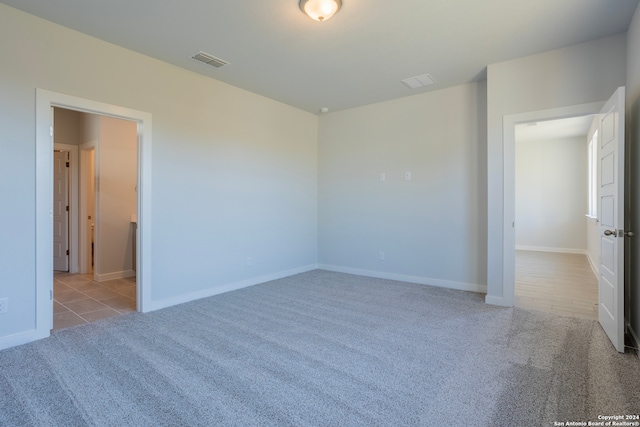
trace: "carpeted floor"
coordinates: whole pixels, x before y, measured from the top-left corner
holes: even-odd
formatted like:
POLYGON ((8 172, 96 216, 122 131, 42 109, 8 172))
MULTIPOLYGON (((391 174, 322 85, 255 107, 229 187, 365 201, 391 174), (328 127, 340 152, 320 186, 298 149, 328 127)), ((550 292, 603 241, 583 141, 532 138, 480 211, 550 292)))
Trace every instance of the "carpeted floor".
POLYGON ((635 354, 617 354, 596 321, 486 305, 481 294, 477 294, 318 270, 146 314, 137 313, 55 332, 50 338, 0 352, 0 425, 17 426, 375 426, 551 426, 555 421, 598 421, 598 416, 640 413, 640 361, 635 354))

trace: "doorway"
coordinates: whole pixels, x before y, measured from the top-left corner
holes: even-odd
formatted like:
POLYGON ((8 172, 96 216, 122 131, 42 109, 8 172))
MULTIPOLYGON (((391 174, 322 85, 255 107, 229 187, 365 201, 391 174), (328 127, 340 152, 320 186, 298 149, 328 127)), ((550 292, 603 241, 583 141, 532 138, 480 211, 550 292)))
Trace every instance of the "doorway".
MULTIPOLYGON (((513 306, 515 283, 515 124, 556 119, 590 114, 598 115, 598 128, 599 132, 597 153, 598 177, 598 200, 599 258, 598 321, 618 352, 624 352, 624 255, 624 243, 626 234, 624 230, 624 207, 625 103, 625 87, 619 87, 606 102, 586 104, 541 111, 503 116, 503 140, 502 271, 503 294, 501 299, 502 305, 513 306)), ((495 300, 487 297, 488 302, 495 300)))
POLYGON ((57 148, 63 140, 80 153, 78 165, 73 172, 79 179, 79 185, 74 186, 75 203, 68 203, 69 151, 54 151, 54 304, 53 329, 60 329, 136 311, 136 282, 134 261, 135 229, 128 218, 136 216, 137 202, 136 188, 138 179, 137 162, 137 124, 132 121, 54 107, 54 140, 57 148), (69 270, 68 265, 69 252, 62 249, 69 225, 64 220, 69 211, 78 212, 79 221, 72 222, 71 228, 76 230, 78 252, 72 253, 80 269, 69 270))
POLYGON ((515 125, 522 123, 539 122, 543 121, 598 114, 604 103, 597 102, 588 104, 510 115, 504 117, 503 124, 503 193, 502 254, 502 274, 503 292, 500 301, 500 305, 513 306, 515 294, 515 172, 515 125))
POLYGON ((136 269, 137 277, 136 292, 137 298, 136 307, 137 311, 148 311, 150 306, 151 247, 150 243, 151 227, 150 209, 151 201, 151 114, 144 112, 40 89, 36 89, 36 96, 36 304, 37 310, 35 339, 49 336, 53 323, 53 223, 52 219, 53 199, 53 122, 52 107, 56 107, 136 122, 138 165, 137 194, 137 221, 139 225, 136 230, 136 269))
POLYGON ((598 252, 596 218, 589 216, 590 192, 592 165, 590 134, 594 134, 597 123, 592 115, 515 124, 515 306, 540 311, 553 312, 574 317, 597 319, 598 294, 597 271, 598 252))

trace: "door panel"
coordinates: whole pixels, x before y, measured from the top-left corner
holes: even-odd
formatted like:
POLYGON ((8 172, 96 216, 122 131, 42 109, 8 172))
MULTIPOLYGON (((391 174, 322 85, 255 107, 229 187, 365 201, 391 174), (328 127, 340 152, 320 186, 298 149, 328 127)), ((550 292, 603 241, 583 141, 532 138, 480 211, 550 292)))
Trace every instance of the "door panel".
POLYGON ((613 153, 612 153, 602 158, 601 163, 601 185, 610 185, 615 183, 615 157, 613 153))
POLYGON ((601 240, 601 255, 600 253, 601 261, 601 267, 606 269, 609 274, 615 274, 615 242, 608 240, 601 240))
POLYGON ((600 255, 599 282, 599 306, 598 315, 599 321, 617 351, 624 352, 624 233, 622 229, 624 225, 624 145, 625 87, 619 87, 600 112, 600 147, 598 159, 600 173, 599 184, 600 255))

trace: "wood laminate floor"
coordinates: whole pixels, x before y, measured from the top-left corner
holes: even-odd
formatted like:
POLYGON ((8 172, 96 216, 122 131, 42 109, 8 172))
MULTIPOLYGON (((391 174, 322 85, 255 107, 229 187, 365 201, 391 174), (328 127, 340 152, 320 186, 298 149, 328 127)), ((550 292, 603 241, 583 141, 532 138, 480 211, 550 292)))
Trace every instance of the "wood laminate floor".
POLYGON ((597 319, 598 315, 598 281, 591 268, 586 255, 578 254, 554 253, 516 250, 516 259, 515 306, 526 309, 557 313, 580 318, 597 319))

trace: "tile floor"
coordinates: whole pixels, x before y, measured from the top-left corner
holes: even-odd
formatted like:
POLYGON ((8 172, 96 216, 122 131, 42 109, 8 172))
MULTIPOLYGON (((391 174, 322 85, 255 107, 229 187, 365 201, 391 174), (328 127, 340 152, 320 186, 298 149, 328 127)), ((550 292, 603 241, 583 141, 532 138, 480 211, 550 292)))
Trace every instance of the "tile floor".
POLYGON ((92 274, 72 274, 60 272, 54 272, 54 307, 53 324, 55 330, 88 323, 102 319, 136 311, 136 278, 134 277, 103 282, 94 282, 92 274))
POLYGON ((592 319, 598 319, 598 280, 592 270, 586 255, 527 251, 517 250, 516 258, 515 307, 541 311, 552 312, 573 317, 592 319))

